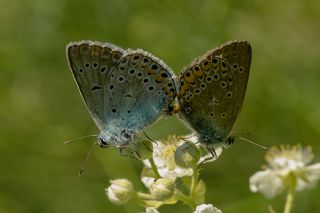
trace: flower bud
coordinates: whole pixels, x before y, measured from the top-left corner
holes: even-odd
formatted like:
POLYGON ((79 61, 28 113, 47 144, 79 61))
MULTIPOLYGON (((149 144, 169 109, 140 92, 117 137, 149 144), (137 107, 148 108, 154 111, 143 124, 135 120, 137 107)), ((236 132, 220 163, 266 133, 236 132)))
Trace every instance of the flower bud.
POLYGON ((162 201, 168 200, 169 199, 173 196, 174 190, 174 181, 170 179, 161 178, 151 185, 150 191, 155 200, 162 201))
POLYGON ((136 153, 135 152, 136 157, 140 160, 144 160, 148 159, 152 157, 153 150, 153 146, 151 141, 147 140, 139 142, 135 145, 135 149, 136 153))
POLYGON ((196 207, 196 211, 193 212, 195 213, 222 213, 222 211, 210 204, 202 204, 196 207))
POLYGON ((178 147, 175 153, 175 161, 178 166, 185 168, 191 168, 195 167, 198 163, 201 156, 201 153, 198 147, 193 143, 189 141, 186 141, 185 143, 178 147))
POLYGON ((125 179, 118 179, 114 180, 110 180, 111 185, 106 189, 106 193, 110 201, 115 204, 119 205, 123 204, 127 202, 132 198, 133 192, 133 186, 131 182, 129 180, 125 179))

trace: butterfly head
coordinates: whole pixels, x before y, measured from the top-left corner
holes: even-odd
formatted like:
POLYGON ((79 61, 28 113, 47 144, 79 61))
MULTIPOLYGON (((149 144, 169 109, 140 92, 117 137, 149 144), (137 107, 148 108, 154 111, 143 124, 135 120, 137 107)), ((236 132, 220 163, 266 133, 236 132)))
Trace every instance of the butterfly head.
POLYGON ((231 146, 234 142, 235 141, 235 137, 231 136, 227 138, 224 142, 223 147, 227 149, 231 147, 231 146))
POLYGON ((106 141, 101 137, 99 137, 98 144, 101 148, 108 148, 110 145, 111 144, 106 141))
POLYGON ((226 149, 230 148, 234 142, 235 141, 235 137, 234 136, 230 136, 226 139, 222 137, 215 137, 213 141, 212 138, 210 138, 200 137, 200 143, 204 146, 211 149, 216 149, 220 147, 222 147, 226 149))
POLYGON ((137 133, 138 132, 134 130, 122 129, 114 129, 110 128, 109 130, 102 130, 99 135, 98 138, 98 145, 102 148, 106 148, 111 145, 118 146, 127 146, 133 139, 134 141, 134 137, 137 133))

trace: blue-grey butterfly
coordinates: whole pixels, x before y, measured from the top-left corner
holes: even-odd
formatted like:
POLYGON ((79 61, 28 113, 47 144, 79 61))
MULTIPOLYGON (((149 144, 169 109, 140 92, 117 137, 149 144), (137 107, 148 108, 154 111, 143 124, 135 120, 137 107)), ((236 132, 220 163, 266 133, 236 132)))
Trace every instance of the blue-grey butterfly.
POLYGON ((101 147, 106 147, 111 144, 120 147, 127 146, 135 137, 139 133, 162 115, 168 113, 172 102, 176 96, 176 86, 173 79, 174 75, 170 68, 163 63, 160 59, 140 49, 136 50, 124 50, 112 44, 87 41, 81 41, 67 44, 67 57, 69 66, 90 114, 100 131, 98 138, 98 142, 101 147))
POLYGON ((250 69, 252 51, 249 43, 245 41, 232 41, 208 52, 194 61, 182 71, 179 82, 180 86, 178 94, 178 99, 181 107, 180 116, 197 133, 200 143, 205 146, 211 153, 215 154, 215 147, 226 146, 233 144, 234 138, 229 136, 232 128, 235 122, 244 100, 247 85, 250 69))

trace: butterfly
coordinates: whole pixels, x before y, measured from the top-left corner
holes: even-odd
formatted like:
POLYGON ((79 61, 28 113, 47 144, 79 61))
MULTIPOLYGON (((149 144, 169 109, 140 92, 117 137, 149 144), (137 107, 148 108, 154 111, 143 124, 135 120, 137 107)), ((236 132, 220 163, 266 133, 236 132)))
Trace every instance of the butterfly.
POLYGON ((118 147, 126 147, 130 142, 134 140, 139 133, 158 119, 162 114, 168 114, 171 110, 171 104, 174 100, 177 94, 176 85, 174 81, 174 75, 170 68, 166 65, 158 58, 147 52, 140 49, 135 50, 129 49, 125 50, 112 44, 88 41, 82 41, 78 42, 73 42, 67 45, 66 50, 68 64, 84 101, 91 116, 100 131, 98 138, 99 147, 108 147, 110 144, 118 147))
POLYGON ((178 98, 180 106, 179 116, 192 129, 196 132, 199 142, 204 146, 215 156, 215 148, 223 146, 227 147, 234 142, 234 137, 229 136, 243 103, 247 86, 250 69, 252 54, 251 45, 246 41, 230 41, 219 47, 209 51, 202 56, 194 60, 191 64, 184 68, 179 77, 179 85, 178 98))

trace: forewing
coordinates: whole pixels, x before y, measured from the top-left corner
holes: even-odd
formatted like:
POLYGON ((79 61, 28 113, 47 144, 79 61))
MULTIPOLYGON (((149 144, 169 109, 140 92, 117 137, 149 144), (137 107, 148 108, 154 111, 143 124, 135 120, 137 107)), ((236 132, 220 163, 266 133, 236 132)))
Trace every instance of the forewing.
POLYGON ((104 99, 104 90, 106 83, 106 79, 108 75, 122 57, 125 51, 111 44, 87 41, 82 41, 80 42, 74 42, 67 45, 67 58, 70 70, 71 70, 80 92, 89 111, 94 121, 99 128, 102 129, 106 121, 104 117, 105 104, 104 99))
POLYGON ((230 133, 243 103, 250 69, 251 59, 251 48, 249 43, 245 41, 231 41, 207 53, 192 63, 182 71, 179 84, 180 84, 179 92, 178 96, 181 108, 181 117, 195 130, 200 134, 201 138, 210 141, 225 140, 230 133))

